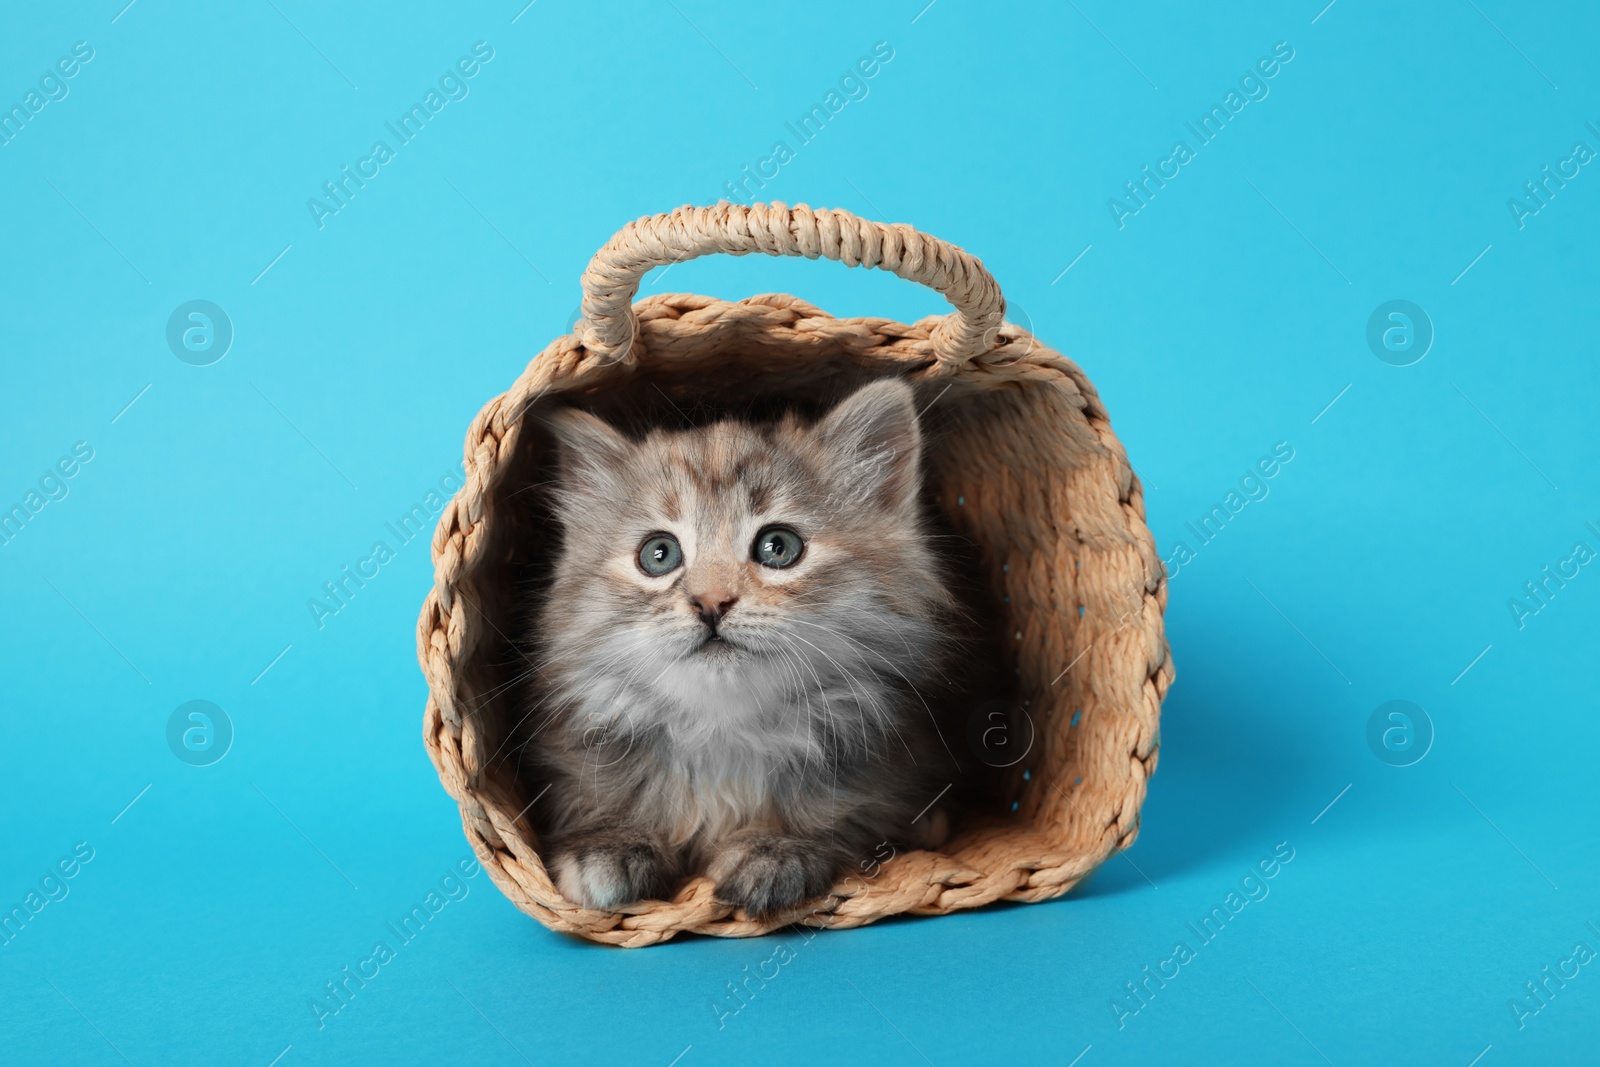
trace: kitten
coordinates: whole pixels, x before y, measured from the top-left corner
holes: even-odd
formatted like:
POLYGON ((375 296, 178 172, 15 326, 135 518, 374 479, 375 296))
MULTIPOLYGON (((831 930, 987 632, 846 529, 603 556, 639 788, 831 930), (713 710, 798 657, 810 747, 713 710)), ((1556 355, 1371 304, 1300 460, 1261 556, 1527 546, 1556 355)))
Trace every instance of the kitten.
POLYGON ((841 871, 885 840, 937 845, 945 814, 922 814, 953 775, 952 755, 934 721, 932 694, 958 609, 921 512, 921 435, 911 387, 896 378, 862 387, 812 426, 792 414, 764 426, 729 420, 689 430, 654 429, 640 442, 585 411, 565 408, 547 421, 559 447, 553 499, 563 541, 538 619, 536 644, 544 681, 529 717, 537 736, 528 749, 548 787, 540 809, 547 863, 562 894, 585 907, 608 909, 670 894, 686 876, 706 872, 718 899, 764 917, 827 892, 841 871))

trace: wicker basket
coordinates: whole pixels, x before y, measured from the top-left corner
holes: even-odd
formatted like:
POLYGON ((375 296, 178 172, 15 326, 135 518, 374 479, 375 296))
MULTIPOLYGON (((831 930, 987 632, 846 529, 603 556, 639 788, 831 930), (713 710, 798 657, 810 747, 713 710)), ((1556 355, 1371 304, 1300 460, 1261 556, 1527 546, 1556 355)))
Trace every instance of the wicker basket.
POLYGON ((1000 901, 1040 901, 1062 895, 1136 835, 1147 782, 1157 763, 1159 706, 1174 674, 1163 632, 1165 574, 1144 519, 1143 493, 1093 387, 1076 365, 1003 318, 1004 301, 994 280, 974 256, 904 225, 877 224, 838 210, 721 204, 637 220, 598 252, 582 279, 583 314, 575 333, 555 340, 471 422, 465 444, 465 484, 445 510, 432 542, 437 578, 418 620, 418 655, 429 685, 423 738, 444 785, 459 804, 466 836, 497 886, 521 909, 554 930, 631 948, 666 941, 681 932, 750 937, 791 922, 849 928, 901 913, 935 915, 1000 901), (614 913, 583 909, 558 893, 543 863, 527 797, 506 759, 520 680, 534 667, 521 648, 528 616, 514 591, 538 580, 540 552, 551 521, 540 491, 552 445, 529 412, 558 398, 637 425, 678 406, 744 408, 752 399, 837 397, 842 389, 887 373, 903 376, 917 388, 929 433, 925 461, 928 495, 957 531, 978 545, 978 565, 1003 626, 1005 670, 1032 728, 1029 751, 1005 779, 1011 815, 958 824, 942 852, 913 851, 843 881, 798 914, 761 922, 716 901, 708 878, 695 877, 671 900, 643 902, 614 913), (789 295, 765 295, 734 302, 677 293, 631 302, 648 269, 716 252, 806 256, 883 269, 943 292, 957 310, 909 325, 879 318, 835 318, 789 295))

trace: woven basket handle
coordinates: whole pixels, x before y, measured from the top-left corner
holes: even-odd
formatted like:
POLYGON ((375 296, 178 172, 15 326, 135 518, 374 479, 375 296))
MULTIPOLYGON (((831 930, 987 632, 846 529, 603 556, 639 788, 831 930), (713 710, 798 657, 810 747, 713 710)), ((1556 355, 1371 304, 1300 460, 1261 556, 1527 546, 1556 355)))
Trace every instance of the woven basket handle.
POLYGON ((903 224, 879 224, 838 209, 812 209, 802 204, 791 208, 782 203, 739 205, 724 201, 712 207, 682 207, 671 213, 642 218, 625 226, 595 254, 582 278, 582 318, 576 328, 585 348, 605 359, 628 362, 639 325, 631 305, 642 278, 650 269, 713 253, 744 255, 754 252, 835 260, 850 266, 878 267, 943 293, 957 310, 937 323, 931 334, 935 355, 943 363, 959 366, 993 349, 1006 305, 997 283, 977 258, 957 247, 903 224))

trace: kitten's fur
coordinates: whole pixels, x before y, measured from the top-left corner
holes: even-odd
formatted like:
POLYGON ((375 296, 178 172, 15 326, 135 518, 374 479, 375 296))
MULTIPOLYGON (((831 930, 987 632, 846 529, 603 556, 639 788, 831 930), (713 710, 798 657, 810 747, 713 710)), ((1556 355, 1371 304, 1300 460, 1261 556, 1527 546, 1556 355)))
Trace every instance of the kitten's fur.
POLYGON ((952 757, 929 706, 957 605, 921 516, 921 432, 910 386, 887 378, 856 391, 813 426, 791 414, 764 426, 729 420, 689 430, 655 429, 639 442, 587 412, 566 408, 547 421, 559 445, 554 501, 563 541, 539 615, 536 641, 543 679, 529 718, 538 737, 527 749, 548 789, 540 805, 546 860, 563 895, 587 907, 607 909, 670 893, 684 877, 704 870, 715 882, 717 898, 759 916, 773 914, 828 891, 839 872, 885 840, 931 844, 942 834, 942 811, 919 816, 952 775, 952 757), (774 523, 792 528, 806 543, 797 564, 774 570, 751 558, 758 532, 774 523), (668 574, 652 578, 639 564, 641 542, 658 531, 677 537, 684 562, 668 574))

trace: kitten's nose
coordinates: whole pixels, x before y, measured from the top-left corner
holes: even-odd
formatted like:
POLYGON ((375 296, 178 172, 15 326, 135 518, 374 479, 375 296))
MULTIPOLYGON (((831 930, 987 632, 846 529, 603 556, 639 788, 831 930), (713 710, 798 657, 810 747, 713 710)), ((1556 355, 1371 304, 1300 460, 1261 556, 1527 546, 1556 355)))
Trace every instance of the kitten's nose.
POLYGON ((737 601, 737 596, 728 591, 709 591, 704 593, 690 594, 689 601, 703 623, 715 630, 717 625, 737 601))

